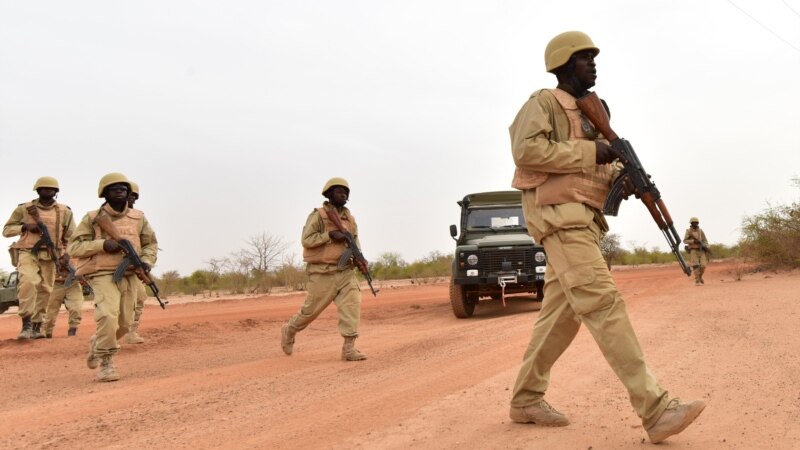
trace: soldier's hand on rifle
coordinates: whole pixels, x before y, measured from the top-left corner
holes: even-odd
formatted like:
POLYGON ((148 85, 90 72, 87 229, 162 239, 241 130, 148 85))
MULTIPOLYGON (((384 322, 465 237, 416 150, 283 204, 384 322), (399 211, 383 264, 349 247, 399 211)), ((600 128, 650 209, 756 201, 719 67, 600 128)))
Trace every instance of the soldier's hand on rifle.
POLYGON ((142 262, 142 268, 144 269, 145 273, 147 273, 149 274, 151 270, 151 266, 148 263, 142 262))
POLYGON ((366 259, 362 257, 357 257, 359 258, 355 258, 355 263, 361 272, 365 274, 368 273, 368 263, 366 259))
POLYGON ((336 230, 328 232, 329 236, 329 237, 335 241, 342 241, 347 239, 347 234, 343 232, 336 230))
POLYGON ((108 253, 116 253, 121 252, 122 248, 115 240, 109 239, 105 239, 103 245, 103 251, 107 252, 108 253))
POLYGON ((22 232, 40 233, 40 230, 37 224, 32 224, 26 223, 22 225, 22 232))
POLYGON ((600 141, 595 141, 596 147, 596 164, 607 164, 612 162, 620 158, 621 156, 619 152, 611 146, 600 141))

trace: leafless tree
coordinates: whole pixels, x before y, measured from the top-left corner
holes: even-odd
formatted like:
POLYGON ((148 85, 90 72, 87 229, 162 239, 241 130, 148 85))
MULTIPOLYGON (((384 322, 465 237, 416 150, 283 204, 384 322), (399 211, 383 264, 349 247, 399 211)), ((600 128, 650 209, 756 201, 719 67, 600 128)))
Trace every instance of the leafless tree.
POLYGON ((261 273, 266 273, 273 264, 275 262, 279 261, 288 244, 284 242, 281 238, 273 236, 267 232, 263 232, 252 236, 246 241, 247 247, 242 250, 242 256, 249 260, 251 264, 251 269, 261 273))

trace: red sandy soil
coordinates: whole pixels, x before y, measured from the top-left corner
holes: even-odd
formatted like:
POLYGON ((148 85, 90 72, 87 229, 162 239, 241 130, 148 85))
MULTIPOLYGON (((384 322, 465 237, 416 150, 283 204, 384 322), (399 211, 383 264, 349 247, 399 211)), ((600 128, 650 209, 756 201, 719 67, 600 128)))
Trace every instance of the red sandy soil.
MULTIPOLYGON (((512 423, 508 417, 510 394, 537 312, 537 302, 514 298, 505 308, 497 301, 479 304, 473 319, 456 319, 450 311, 447 283, 396 287, 384 286, 375 299, 364 290, 361 337, 356 346, 370 358, 361 362, 342 362, 334 305, 297 338, 294 356, 284 356, 279 345, 280 326, 302 305, 303 294, 198 302, 173 302, 162 312, 154 302, 146 307, 141 330, 147 343, 123 346, 115 361, 122 380, 111 383, 94 382, 95 372, 85 366, 87 342, 95 327, 88 308, 77 338, 66 338, 66 318, 62 310, 53 340, 16 341, 20 323, 13 310, 0 316, 0 448, 151 448, 378 449, 521 448, 614 449, 651 446, 622 388, 584 328, 554 368, 548 401, 571 418, 573 424, 560 429, 512 423)), ((800 318, 800 272, 747 274, 736 282, 736 263, 713 263, 707 272, 705 285, 697 288, 675 265, 612 271, 624 297, 651 369, 670 392, 685 399, 704 399, 709 406, 691 427, 666 441, 661 447, 707 449, 800 448, 800 360, 796 324, 800 318)))

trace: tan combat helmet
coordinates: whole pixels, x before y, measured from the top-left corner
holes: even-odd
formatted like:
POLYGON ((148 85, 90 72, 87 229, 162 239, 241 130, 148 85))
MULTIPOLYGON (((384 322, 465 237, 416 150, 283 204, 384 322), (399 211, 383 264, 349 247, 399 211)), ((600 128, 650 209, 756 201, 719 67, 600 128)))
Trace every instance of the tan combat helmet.
POLYGON ((559 34, 548 43, 545 52, 546 71, 551 72, 567 63, 572 55, 577 52, 588 49, 594 50, 595 54, 599 54, 599 50, 588 35, 579 31, 570 31, 559 34))
POLYGON ((136 198, 138 199, 140 194, 139 193, 139 187, 137 183, 132 181, 129 181, 130 187, 130 193, 135 194, 136 194, 136 198))
POLYGON ((103 176, 99 182, 98 191, 98 197, 103 199, 103 192, 105 188, 113 184, 121 183, 126 184, 130 191, 131 186, 130 182, 124 174, 120 173, 110 173, 103 176))
POLYGON ((322 190, 322 196, 326 195, 327 191, 331 188, 335 186, 341 186, 345 187, 349 195, 350 190, 348 182, 344 178, 338 177, 334 177, 327 181, 322 190))
POLYGON ((696 217, 691 217, 689 222, 691 223, 689 224, 695 223, 699 223, 699 219, 696 217))
POLYGON ((40 188, 54 188, 58 193, 59 189, 59 185, 57 180, 53 177, 48 176, 44 176, 37 179, 32 190, 36 191, 40 188))

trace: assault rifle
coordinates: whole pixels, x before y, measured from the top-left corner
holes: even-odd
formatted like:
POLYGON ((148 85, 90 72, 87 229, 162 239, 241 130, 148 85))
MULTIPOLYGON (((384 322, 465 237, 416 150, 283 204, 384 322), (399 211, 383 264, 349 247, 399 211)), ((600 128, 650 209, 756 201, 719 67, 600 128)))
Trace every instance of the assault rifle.
POLYGON ((576 100, 578 107, 611 144, 612 148, 617 152, 624 167, 612 186, 603 208, 603 213, 607 215, 616 216, 618 212, 621 201, 626 199, 632 194, 637 198, 641 199, 665 237, 672 252, 676 257, 684 273, 689 276, 691 272, 680 252, 679 245, 681 240, 675 228, 671 217, 662 199, 659 191, 643 167, 631 144, 626 140, 619 137, 610 127, 608 114, 597 94, 592 92, 576 100))
POLYGON ((338 262, 338 267, 341 269, 347 266, 352 257, 355 264, 364 276, 374 297, 377 296, 377 291, 373 288, 372 281, 372 277, 369 270, 367 261, 358 247, 352 234, 345 229, 335 208, 326 209, 327 214, 338 230, 345 235, 347 250, 343 253, 338 262))
POLYGON ((63 264, 66 268, 67 275, 64 282, 64 287, 69 288, 76 279, 82 287, 86 289, 90 294, 95 294, 91 286, 88 281, 84 276, 76 274, 76 269, 70 263, 63 264))
POLYGON ((35 205, 31 205, 27 210, 28 214, 33 218, 39 230, 41 237, 34 245, 32 248, 32 253, 37 254, 44 246, 52 260, 56 265, 59 274, 63 274, 64 270, 58 253, 58 249, 53 241, 46 225, 41 220, 38 209, 35 205))
POLYGON ((119 244, 125 256, 123 260, 116 269, 113 275, 112 279, 116 282, 120 281, 128 269, 132 267, 133 271, 140 280, 151 289, 158 302, 163 310, 168 302, 162 300, 159 295, 159 290, 156 284, 148 275, 148 270, 138 254, 129 240, 121 238, 116 228, 108 215, 98 213, 93 222, 113 240, 119 244))

